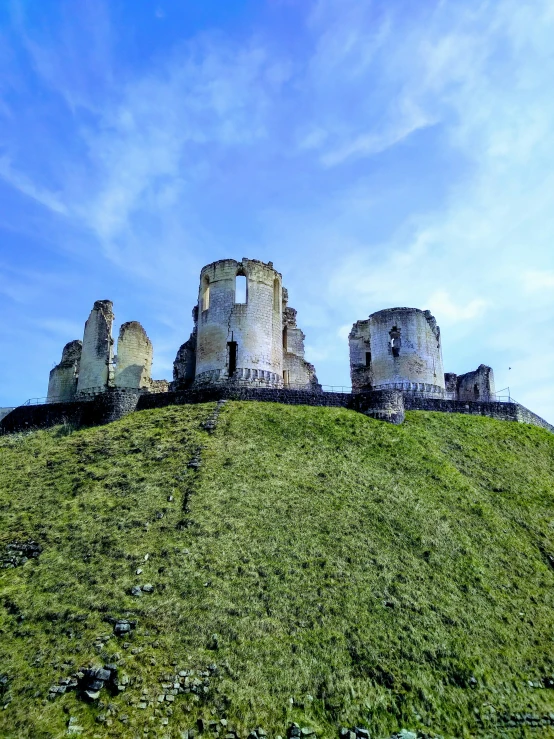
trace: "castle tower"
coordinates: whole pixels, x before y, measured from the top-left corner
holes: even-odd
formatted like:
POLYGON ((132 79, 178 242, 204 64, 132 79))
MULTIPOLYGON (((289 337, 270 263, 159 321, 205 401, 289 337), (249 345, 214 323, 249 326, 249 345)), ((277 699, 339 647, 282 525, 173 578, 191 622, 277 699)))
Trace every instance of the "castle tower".
POLYGON ((243 259, 240 263, 230 258, 209 264, 202 269, 200 277, 194 385, 215 384, 232 381, 241 384, 270 387, 283 387, 283 346, 282 281, 281 274, 274 270, 271 262, 266 264, 257 260, 243 259))
POLYGON ((430 312, 412 308, 393 308, 379 311, 370 315, 368 319, 355 323, 349 337, 352 386, 355 392, 367 389, 398 389, 415 392, 434 397, 444 397, 445 389, 440 332, 435 319, 430 312))

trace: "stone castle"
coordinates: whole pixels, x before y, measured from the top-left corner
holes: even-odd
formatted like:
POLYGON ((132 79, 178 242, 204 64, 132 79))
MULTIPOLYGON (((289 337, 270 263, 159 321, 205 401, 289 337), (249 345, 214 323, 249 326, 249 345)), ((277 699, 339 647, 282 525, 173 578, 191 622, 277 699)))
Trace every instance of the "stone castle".
MULTIPOLYGON (((322 392, 314 367, 304 359, 304 334, 296 322, 296 310, 288 306, 288 293, 272 264, 244 258, 240 263, 229 258, 209 264, 201 270, 197 304, 192 311, 194 327, 189 339, 179 349, 175 360, 172 382, 150 379, 153 347, 142 326, 136 321, 124 323, 120 329, 115 356, 112 329, 114 318, 112 302, 105 300, 96 302, 85 325, 83 340, 70 341, 63 349, 61 362, 50 371, 48 402, 65 402, 103 392, 109 388, 136 389, 148 394, 211 386, 229 385, 257 388, 286 388, 299 391, 322 392), (238 284, 242 279, 244 286, 241 294, 238 284)), ((352 393, 376 390, 396 390, 425 397, 455 400, 495 401, 493 370, 484 365, 465 375, 444 374, 440 330, 431 312, 412 308, 392 308, 379 311, 355 323, 349 337, 352 393)))
POLYGON ((465 413, 534 424, 554 431, 546 421, 514 401, 502 402, 496 397, 492 368, 482 365, 467 374, 444 373, 440 330, 432 313, 413 308, 392 308, 379 311, 353 324, 349 339, 352 392, 327 392, 319 383, 313 365, 304 360, 304 332, 297 326, 296 310, 288 306, 288 294, 273 264, 245 258, 240 261, 223 259, 201 269, 197 303, 193 310, 193 331, 176 353, 172 381, 151 379, 153 346, 141 324, 132 320, 121 325, 115 350, 112 332, 114 318, 112 301, 97 300, 85 324, 83 340, 73 340, 64 347, 60 363, 51 370, 46 403, 5 409, 0 417, 0 434, 58 424, 92 425, 110 422, 134 411, 171 405, 234 399, 349 408, 386 422, 403 423, 405 409, 465 413))

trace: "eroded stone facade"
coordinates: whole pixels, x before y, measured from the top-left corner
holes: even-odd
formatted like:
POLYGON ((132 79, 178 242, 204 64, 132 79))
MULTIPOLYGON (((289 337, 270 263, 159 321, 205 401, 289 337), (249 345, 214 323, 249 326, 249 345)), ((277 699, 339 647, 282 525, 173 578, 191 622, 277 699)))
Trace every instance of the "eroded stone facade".
POLYGON ((80 368, 82 349, 82 342, 79 340, 74 340, 65 345, 60 363, 53 368, 50 372, 47 397, 47 402, 63 402, 73 400, 77 392, 77 386, 80 368))
POLYGON ((95 302, 89 317, 85 324, 83 341, 75 340, 68 343, 64 348, 61 362, 52 369, 49 380, 47 402, 70 402, 76 399, 86 399, 115 388, 157 393, 169 391, 169 383, 165 380, 152 380, 150 376, 153 356, 152 344, 141 324, 135 321, 124 323, 120 329, 117 348, 117 356, 114 356, 112 330, 114 320, 113 305, 111 301, 103 300, 95 302))
POLYGON ((480 365, 477 370, 461 375, 443 372, 440 329, 430 311, 408 308, 393 308, 377 312, 354 324, 349 336, 350 367, 353 392, 390 388, 402 390, 406 394, 414 394, 422 398, 444 399, 450 401, 476 401, 489 403, 496 400, 493 370, 485 365, 480 365))
POLYGON ((151 382, 151 370, 153 355, 153 349, 152 344, 141 324, 135 321, 123 323, 120 329, 117 347, 117 356, 114 375, 114 387, 149 389, 151 382))
POLYGON ((392 308, 373 313, 369 318, 355 323, 349 336, 351 374, 352 386, 355 392, 370 389, 397 389, 407 392, 415 392, 444 398, 445 388, 440 333, 435 319, 430 312, 412 308, 392 308))
POLYGON ((283 288, 281 274, 274 269, 272 264, 244 258, 241 262, 231 259, 220 260, 204 267, 200 275, 198 303, 193 312, 194 328, 188 341, 180 347, 174 365, 172 389, 222 384, 229 384, 271 388, 280 388, 286 385, 293 389, 318 388, 314 367, 304 360, 304 335, 296 324, 296 310, 287 307, 287 292, 283 288), (241 278, 245 284, 245 291, 239 296, 238 282, 241 278))
POLYGON ((99 391, 109 386, 113 378, 113 350, 112 327, 114 319, 113 304, 110 300, 101 300, 95 302, 89 317, 85 325, 77 387, 77 394, 99 391))
POLYGON ((288 307, 288 291, 283 287, 283 378, 285 387, 293 389, 311 389, 317 391, 321 390, 315 371, 315 367, 304 359, 305 347, 304 348, 305 335, 296 322, 297 311, 293 308, 288 307))
POLYGON ((481 363, 477 370, 457 376, 456 385, 457 393, 455 398, 459 400, 488 402, 496 399, 496 395, 493 369, 481 363))

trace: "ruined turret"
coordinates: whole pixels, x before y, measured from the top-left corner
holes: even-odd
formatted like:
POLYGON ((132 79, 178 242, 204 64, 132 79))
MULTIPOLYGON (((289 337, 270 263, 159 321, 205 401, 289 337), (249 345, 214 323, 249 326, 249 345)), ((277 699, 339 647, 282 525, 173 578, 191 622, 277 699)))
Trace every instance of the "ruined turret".
POLYGON ((433 397, 445 397, 445 388, 440 331, 435 319, 430 312, 412 308, 390 308, 373 313, 369 318, 355 323, 349 337, 352 387, 355 392, 371 389, 397 389, 433 397))
POLYGON ((198 303, 193 312, 195 326, 189 340, 180 347, 174 365, 173 389, 197 386, 228 384, 258 387, 280 388, 285 385, 295 389, 318 389, 314 368, 304 360, 304 334, 296 325, 296 310, 287 307, 286 291, 282 286, 282 275, 273 268, 273 264, 244 258, 241 262, 231 259, 219 260, 201 269, 198 303))

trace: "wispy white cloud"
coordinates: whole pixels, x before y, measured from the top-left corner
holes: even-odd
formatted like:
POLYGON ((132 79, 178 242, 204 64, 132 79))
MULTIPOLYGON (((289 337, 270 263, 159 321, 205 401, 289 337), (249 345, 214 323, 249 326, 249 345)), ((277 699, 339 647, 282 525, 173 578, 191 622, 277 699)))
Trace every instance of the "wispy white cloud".
POLYGON ((10 159, 6 156, 0 156, 0 177, 8 184, 24 195, 30 198, 51 211, 61 215, 67 215, 68 209, 63 200, 62 194, 49 191, 33 181, 22 172, 17 171, 14 167, 10 159))
POLYGON ((447 290, 441 289, 432 294, 427 300, 426 303, 435 314, 441 317, 441 320, 448 323, 452 323, 474 319, 484 313, 488 301, 479 298, 475 298, 463 304, 455 303, 447 290))

